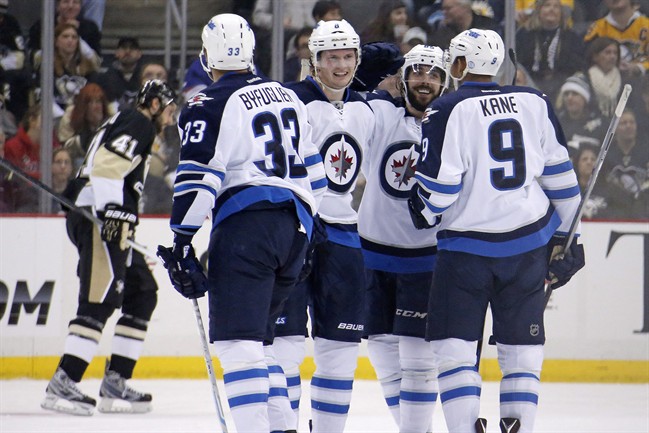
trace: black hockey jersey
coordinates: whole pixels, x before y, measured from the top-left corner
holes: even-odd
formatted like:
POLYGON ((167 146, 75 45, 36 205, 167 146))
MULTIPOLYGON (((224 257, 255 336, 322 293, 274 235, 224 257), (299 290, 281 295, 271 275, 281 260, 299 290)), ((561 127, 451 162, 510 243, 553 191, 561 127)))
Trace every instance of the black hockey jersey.
POLYGON ((91 143, 83 163, 74 182, 78 194, 69 191, 66 195, 75 200, 76 206, 92 206, 97 210, 101 211, 110 203, 122 206, 134 214, 138 214, 138 204, 142 193, 152 146, 156 133, 154 123, 138 110, 129 109, 117 113, 105 122, 97 131, 91 143))

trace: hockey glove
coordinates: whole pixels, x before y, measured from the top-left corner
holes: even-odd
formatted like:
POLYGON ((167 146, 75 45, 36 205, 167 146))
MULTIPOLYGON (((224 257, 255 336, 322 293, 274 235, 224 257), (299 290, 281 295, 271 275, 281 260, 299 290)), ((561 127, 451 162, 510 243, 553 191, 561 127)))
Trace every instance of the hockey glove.
POLYGON ((563 247, 566 238, 562 236, 553 236, 548 245, 548 252, 550 256, 548 272, 546 279, 550 283, 553 290, 565 285, 579 270, 585 266, 585 258, 583 245, 579 244, 575 241, 571 244, 568 252, 564 254, 563 247))
POLYGON ((430 225, 422 213, 425 208, 425 204, 419 196, 418 192, 420 188, 417 183, 411 190, 407 203, 410 216, 414 226, 419 230, 432 228, 438 225, 441 221, 441 216, 436 216, 435 223, 430 225))
POLYGON ((357 91, 364 91, 371 92, 378 86, 380 82, 390 75, 396 74, 405 62, 404 58, 401 54, 398 46, 392 43, 382 42, 374 42, 365 44, 361 48, 361 61, 351 85, 351 89, 357 91))
POLYGON ((321 244, 327 241, 328 237, 325 226, 320 219, 318 215, 316 215, 313 220, 313 229, 312 238, 307 248, 303 266, 298 276, 298 283, 307 279, 312 272, 316 247, 321 244))
POLYGON ((137 216, 124 208, 114 204, 108 204, 103 212, 98 212, 99 217, 103 221, 101 229, 101 237, 104 242, 111 243, 117 243, 121 250, 125 250, 129 247, 127 241, 133 236, 134 228, 137 223, 137 216))
POLYGON ((172 284, 176 291, 186 298, 190 299, 194 299, 202 297, 208 289, 207 280, 202 267, 196 256, 192 245, 174 242, 173 247, 169 248, 159 245, 157 255, 162 261, 164 266, 167 270, 172 284))

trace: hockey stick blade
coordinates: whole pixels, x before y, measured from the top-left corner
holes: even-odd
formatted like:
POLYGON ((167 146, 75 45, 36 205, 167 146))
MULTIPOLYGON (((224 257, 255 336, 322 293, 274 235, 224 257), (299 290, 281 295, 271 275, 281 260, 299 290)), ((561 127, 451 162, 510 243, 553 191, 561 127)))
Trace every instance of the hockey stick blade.
MULTIPOLYGON (((101 228, 102 221, 97 217, 85 209, 78 207, 70 200, 58 194, 48 186, 39 180, 29 175, 9 161, 2 157, 0 157, 0 166, 2 166, 16 175, 25 181, 46 192, 54 199, 71 210, 78 213, 101 228)), ((156 263, 160 261, 155 253, 149 251, 147 247, 129 239, 126 242, 130 247, 151 259, 155 259, 156 263)))
MULTIPOLYGON (((586 203, 590 196, 611 144, 620 119, 628 101, 632 89, 632 85, 626 84, 623 89, 603 142, 598 155, 597 160, 592 172, 588 183, 577 209, 577 211, 571 222, 570 228, 563 247, 563 251, 568 255, 569 249, 574 239, 577 227, 582 217, 586 203)), ((546 281, 545 286, 545 308, 548 304, 552 293, 551 283, 546 281)))
POLYGON ((209 350, 200 309, 196 299, 192 299, 193 306, 202 346, 206 367, 211 385, 213 398, 215 403, 221 427, 223 433, 228 433, 228 429, 219 395, 213 364, 209 350))

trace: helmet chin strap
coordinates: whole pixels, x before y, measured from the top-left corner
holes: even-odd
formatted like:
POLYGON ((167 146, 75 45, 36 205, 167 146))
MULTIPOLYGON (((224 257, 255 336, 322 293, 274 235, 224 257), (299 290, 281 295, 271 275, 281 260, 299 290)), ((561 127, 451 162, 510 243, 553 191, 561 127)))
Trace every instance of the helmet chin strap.
POLYGON ((455 62, 455 59, 451 64, 451 66, 449 67, 447 72, 449 76, 453 81, 454 83, 454 87, 456 88, 458 87, 458 83, 462 81, 465 78, 468 73, 468 65, 466 65, 460 77, 457 77, 453 76, 452 71, 452 66, 455 62))

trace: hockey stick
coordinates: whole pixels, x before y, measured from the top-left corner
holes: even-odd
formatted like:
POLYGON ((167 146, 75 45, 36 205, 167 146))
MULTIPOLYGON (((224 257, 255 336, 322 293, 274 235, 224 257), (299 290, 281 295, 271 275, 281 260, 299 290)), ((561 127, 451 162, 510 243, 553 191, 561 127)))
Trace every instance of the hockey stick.
POLYGON ((514 67, 514 71, 511 86, 512 84, 512 86, 516 84, 516 78, 518 69, 517 56, 515 50, 511 47, 508 52, 509 53, 509 57, 514 67))
MULTIPOLYGON (((2 166, 16 175, 20 178, 40 189, 46 192, 58 202, 73 211, 78 213, 93 223, 100 227, 102 226, 102 221, 90 212, 77 206, 70 200, 58 194, 48 186, 39 180, 29 175, 6 159, 0 156, 0 166, 2 166)), ((158 257, 144 246, 134 241, 127 239, 126 243, 132 248, 147 257, 159 261, 158 257)))
MULTIPOLYGON (((586 203, 594 187, 597 178, 611 144, 621 116, 623 112, 632 90, 632 86, 626 83, 621 94, 612 119, 607 131, 604 141, 600 149, 597 159, 585 191, 578 206, 577 211, 571 222, 570 228, 563 247, 564 254, 569 254, 569 249, 574 239, 577 226, 583 214, 586 203)), ((553 290, 550 281, 545 281, 545 299, 544 310, 548 304, 553 290)))
POLYGON ((198 327, 205 360, 206 366, 212 389, 212 393, 215 403, 221 427, 223 433, 228 433, 228 430, 219 394, 211 356, 209 350, 201 314, 198 303, 196 299, 192 299, 195 314, 198 327))

